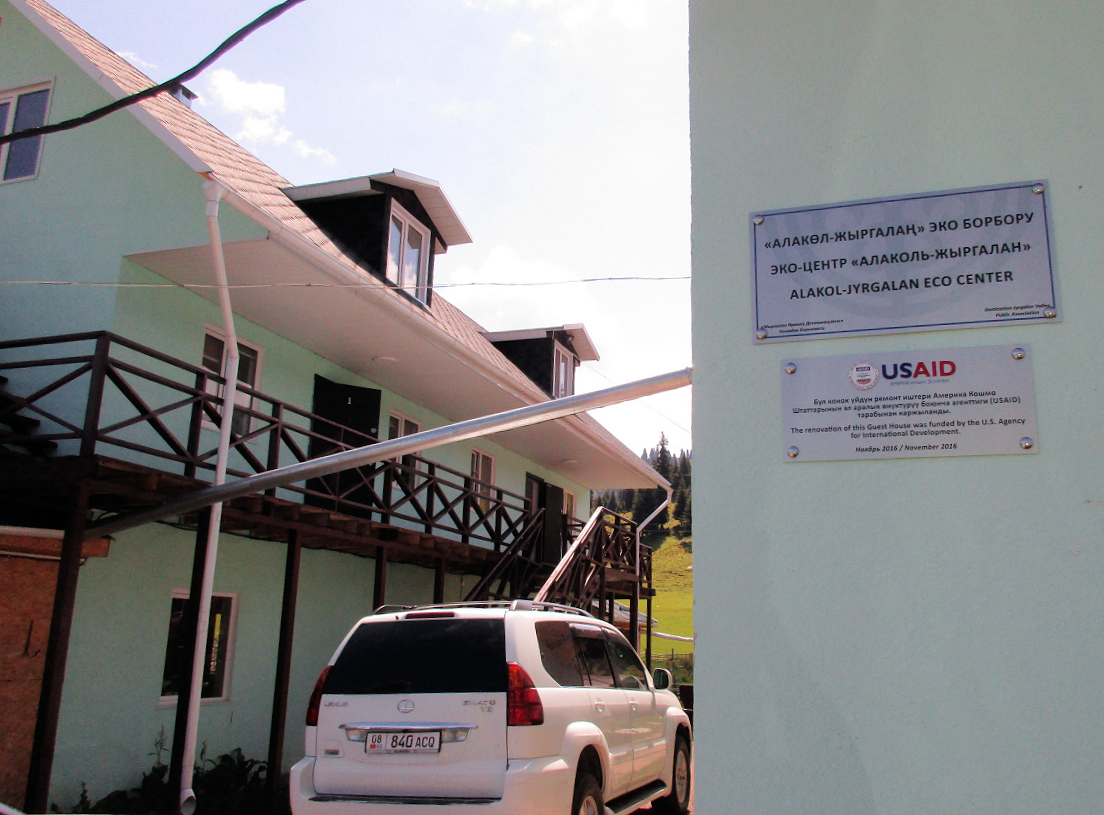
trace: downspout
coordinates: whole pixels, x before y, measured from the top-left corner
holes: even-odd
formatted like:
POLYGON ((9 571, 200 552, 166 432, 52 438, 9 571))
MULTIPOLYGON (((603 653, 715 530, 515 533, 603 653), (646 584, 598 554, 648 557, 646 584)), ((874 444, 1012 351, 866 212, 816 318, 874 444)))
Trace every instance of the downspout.
MULTIPOLYGON (((634 608, 638 601, 641 573, 641 534, 643 529, 661 512, 672 502, 673 492, 673 486, 668 483, 665 489, 667 494, 665 499, 637 528, 635 538, 635 552, 636 586, 634 590, 634 608)), ((637 615, 633 613, 631 622, 632 630, 632 642, 639 652, 638 632, 638 620, 637 615)), ((651 627, 651 617, 649 613, 646 636, 647 644, 646 649, 649 661, 648 668, 651 669, 650 659, 652 634, 651 627)))
MULTIPOLYGON (((217 502, 211 505, 207 544, 194 645, 181 773, 179 808, 181 815, 193 815, 196 808, 196 799, 192 786, 208 628, 223 503, 217 502)), ((226 194, 225 187, 212 180, 206 180, 203 185, 206 195, 206 218, 223 321, 227 358, 214 485, 222 485, 225 481, 236 394, 239 363, 238 345, 229 293, 228 280, 218 219, 219 202, 226 194)))

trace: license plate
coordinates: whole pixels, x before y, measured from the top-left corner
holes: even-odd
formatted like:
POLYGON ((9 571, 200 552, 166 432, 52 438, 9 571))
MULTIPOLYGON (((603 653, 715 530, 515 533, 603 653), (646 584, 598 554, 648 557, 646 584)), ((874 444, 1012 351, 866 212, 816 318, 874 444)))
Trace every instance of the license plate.
POLYGON ((436 753, 440 751, 441 735, 440 731, 421 732, 368 732, 366 740, 366 752, 379 754, 398 753, 436 753))

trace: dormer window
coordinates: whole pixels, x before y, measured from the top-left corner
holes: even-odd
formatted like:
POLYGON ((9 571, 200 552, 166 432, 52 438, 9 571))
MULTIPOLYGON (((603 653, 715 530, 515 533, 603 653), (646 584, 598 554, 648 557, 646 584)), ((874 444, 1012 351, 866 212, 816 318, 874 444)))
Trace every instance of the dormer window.
POLYGON ((560 398, 574 394, 574 371, 577 363, 574 354, 558 342, 554 342, 554 365, 552 398, 560 398))
POLYGON ((421 302, 426 302, 427 298, 429 249, 431 245, 431 233, 396 201, 392 201, 391 208, 385 277, 421 302))
POLYGON ((282 189, 289 199, 295 202, 333 244, 362 270, 428 307, 431 305, 434 256, 446 252, 449 246, 470 243, 471 237, 436 182, 394 169, 389 173, 282 189))
POLYGON ((563 326, 534 329, 523 329, 495 332, 484 332, 484 337, 512 362, 542 390, 554 399, 573 395, 575 391, 575 370, 582 361, 598 361, 599 357, 593 343, 582 324, 572 324, 563 326))

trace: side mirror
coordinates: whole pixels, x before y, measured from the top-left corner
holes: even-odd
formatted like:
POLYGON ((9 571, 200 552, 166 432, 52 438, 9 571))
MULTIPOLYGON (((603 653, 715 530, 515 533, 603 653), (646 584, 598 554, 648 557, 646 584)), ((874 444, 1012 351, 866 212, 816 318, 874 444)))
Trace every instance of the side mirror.
POLYGON ((654 687, 658 690, 663 690, 670 689, 674 683, 673 676, 669 670, 661 668, 656 668, 653 672, 653 681, 654 687))

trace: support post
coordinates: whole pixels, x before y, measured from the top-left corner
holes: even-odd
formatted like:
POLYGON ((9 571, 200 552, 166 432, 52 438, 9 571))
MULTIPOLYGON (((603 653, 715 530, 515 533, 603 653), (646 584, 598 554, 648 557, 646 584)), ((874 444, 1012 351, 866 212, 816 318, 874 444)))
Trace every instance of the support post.
POLYGON ((387 550, 383 547, 377 547, 376 554, 373 599, 373 611, 385 605, 386 599, 387 550))
POLYGON ((652 596, 649 592, 646 602, 646 614, 648 621, 646 636, 646 662, 650 672, 652 669, 652 628, 651 624, 652 612, 652 596))
MULTIPOLYGON (((199 605, 198 601, 202 588, 204 563, 206 559, 211 515, 209 507, 200 513, 196 536, 192 574, 181 635, 182 641, 186 643, 194 643, 198 619, 199 605)), ((169 775, 169 787, 174 790, 179 788, 183 768, 185 736, 188 709, 190 701, 191 684, 188 680, 192 672, 193 649, 188 647, 180 669, 181 680, 178 691, 169 775)))
POLYGON ((75 491, 66 528, 64 533, 41 688, 24 805, 28 812, 48 812, 49 794, 68 650, 86 521, 89 490, 83 481, 75 491))
POLYGON ((639 578, 633 585, 630 601, 629 617, 630 635, 629 640, 635 650, 639 651, 639 613, 640 583, 639 578))
POLYGON ((440 604, 444 602, 444 591, 445 573, 444 566, 445 562, 443 558, 436 558, 435 562, 434 581, 434 595, 433 604, 440 604))
POLYGON ((274 815, 282 810, 277 803, 283 756, 288 698, 301 553, 298 531, 293 529, 289 534, 284 579, 284 588, 275 683, 273 699, 266 777, 267 810, 274 815))

